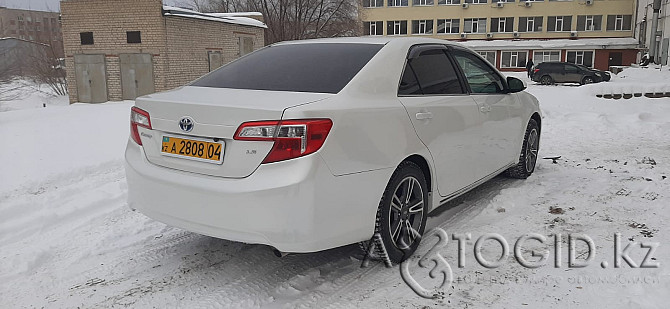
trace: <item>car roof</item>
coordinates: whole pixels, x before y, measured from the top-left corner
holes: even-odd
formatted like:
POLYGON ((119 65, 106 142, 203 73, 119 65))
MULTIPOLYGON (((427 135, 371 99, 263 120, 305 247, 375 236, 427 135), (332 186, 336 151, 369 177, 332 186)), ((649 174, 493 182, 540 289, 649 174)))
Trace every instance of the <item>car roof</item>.
POLYGON ((272 45, 302 44, 327 43, 348 43, 369 44, 398 45, 430 44, 428 43, 456 46, 467 48, 461 44, 445 40, 428 38, 414 37, 387 37, 366 36, 362 37, 343 37, 333 38, 311 39, 305 40, 285 41, 276 43, 272 45))

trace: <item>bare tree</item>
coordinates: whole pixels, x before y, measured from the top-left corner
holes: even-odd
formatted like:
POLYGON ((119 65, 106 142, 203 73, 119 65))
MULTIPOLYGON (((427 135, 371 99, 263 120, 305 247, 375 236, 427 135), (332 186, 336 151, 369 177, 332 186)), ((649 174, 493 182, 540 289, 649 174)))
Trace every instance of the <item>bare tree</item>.
POLYGON ((67 93, 66 75, 63 65, 63 60, 56 57, 56 53, 53 46, 47 45, 42 48, 38 48, 27 55, 28 60, 26 63, 28 74, 36 84, 40 84, 47 85, 55 95, 66 95, 67 93))
POLYGON ((262 13, 264 21, 268 27, 266 34, 266 43, 269 44, 280 41, 343 36, 354 36, 359 34, 360 26, 358 15, 358 5, 357 0, 183 0, 178 4, 188 6, 200 12, 233 12, 252 11, 262 13))

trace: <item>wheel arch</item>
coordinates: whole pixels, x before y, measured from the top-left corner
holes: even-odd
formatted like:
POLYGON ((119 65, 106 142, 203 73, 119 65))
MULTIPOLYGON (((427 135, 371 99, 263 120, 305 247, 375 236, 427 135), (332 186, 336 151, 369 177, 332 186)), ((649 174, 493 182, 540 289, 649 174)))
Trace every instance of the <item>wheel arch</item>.
POLYGON ((538 125, 539 129, 540 134, 542 130, 541 120, 542 122, 541 117, 538 112, 535 112, 531 115, 530 119, 535 120, 538 125))
POLYGON ((414 154, 404 159, 403 162, 408 161, 412 162, 418 165, 421 169, 426 179, 425 179, 428 187, 429 193, 433 191, 432 183, 432 175, 430 165, 429 165, 427 160, 422 156, 418 154, 414 154))

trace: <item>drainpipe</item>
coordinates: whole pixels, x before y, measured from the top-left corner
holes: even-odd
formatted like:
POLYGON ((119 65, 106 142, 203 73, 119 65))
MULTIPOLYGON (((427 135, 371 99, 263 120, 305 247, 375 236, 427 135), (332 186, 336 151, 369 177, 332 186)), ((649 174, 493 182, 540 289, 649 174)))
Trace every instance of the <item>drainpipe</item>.
POLYGON ((649 50, 650 60, 654 63, 658 63, 657 58, 656 51, 657 47, 656 40, 658 24, 659 13, 661 5, 661 0, 654 0, 653 5, 653 12, 651 30, 651 40, 649 50))

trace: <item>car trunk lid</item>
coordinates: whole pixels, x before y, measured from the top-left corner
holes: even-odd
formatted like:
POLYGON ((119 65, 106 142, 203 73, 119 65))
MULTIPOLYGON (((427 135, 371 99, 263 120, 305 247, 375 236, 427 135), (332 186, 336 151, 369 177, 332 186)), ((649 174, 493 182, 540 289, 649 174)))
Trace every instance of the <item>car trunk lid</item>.
MULTIPOLYGON (((136 100, 136 106, 148 112, 150 116, 152 129, 140 128, 141 139, 146 157, 153 164, 174 169, 214 176, 236 178, 242 178, 250 175, 261 163, 273 146, 273 142, 263 141, 242 141, 233 139, 236 130, 243 122, 263 120, 280 120, 286 108, 317 101, 327 98, 333 94, 234 89, 186 86, 175 90, 144 96, 136 100), (214 145, 221 145, 222 155, 222 162, 214 162, 186 157, 182 155, 170 155, 161 150, 167 141, 176 139, 210 142, 214 145), (180 127, 180 121, 185 118, 190 118, 192 127, 186 127, 186 131, 180 127)), ((176 145, 178 149, 184 146, 176 145)))

